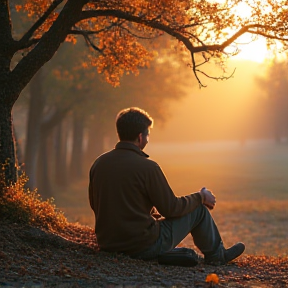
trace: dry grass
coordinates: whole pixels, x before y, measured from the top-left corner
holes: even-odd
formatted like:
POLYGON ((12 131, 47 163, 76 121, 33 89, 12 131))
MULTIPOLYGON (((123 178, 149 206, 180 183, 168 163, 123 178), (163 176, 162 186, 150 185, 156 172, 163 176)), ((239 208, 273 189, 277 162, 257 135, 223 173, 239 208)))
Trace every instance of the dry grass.
POLYGON ((2 183, 3 191, 0 198, 0 215, 1 219, 5 219, 25 225, 30 225, 47 229, 51 231, 60 231, 65 228, 68 224, 67 220, 62 211, 57 209, 53 198, 43 201, 37 191, 38 190, 32 191, 24 187, 28 179, 24 174, 21 175, 16 183, 9 186, 4 185, 5 181, 4 177, 4 173, 0 173, 0 182, 2 183))

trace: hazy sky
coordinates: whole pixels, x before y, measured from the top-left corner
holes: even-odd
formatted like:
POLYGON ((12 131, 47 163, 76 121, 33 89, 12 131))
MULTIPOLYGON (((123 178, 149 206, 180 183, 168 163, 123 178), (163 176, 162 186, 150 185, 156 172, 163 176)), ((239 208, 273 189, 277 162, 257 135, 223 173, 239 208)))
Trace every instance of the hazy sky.
POLYGON ((248 137, 260 137, 263 135, 262 128, 255 128, 258 124, 261 113, 260 109, 261 103, 265 98, 263 91, 254 83, 256 75, 260 75, 265 69, 264 65, 257 62, 246 61, 242 60, 229 61, 228 67, 232 72, 235 67, 237 69, 232 79, 221 81, 217 81, 203 78, 203 82, 209 87, 199 89, 197 85, 191 88, 187 88, 187 96, 178 102, 171 102, 169 106, 170 118, 163 126, 156 121, 151 133, 151 140, 158 142, 166 141, 173 142, 183 141, 188 142, 194 140, 229 139, 239 138, 247 134, 248 137))

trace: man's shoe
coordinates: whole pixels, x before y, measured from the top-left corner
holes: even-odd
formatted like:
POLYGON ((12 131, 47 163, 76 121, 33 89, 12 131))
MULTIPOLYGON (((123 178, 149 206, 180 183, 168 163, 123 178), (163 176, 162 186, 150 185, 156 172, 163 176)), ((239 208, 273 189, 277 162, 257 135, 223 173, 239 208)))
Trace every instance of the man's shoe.
POLYGON ((240 256, 244 251, 245 249, 245 244, 240 242, 236 244, 227 249, 225 249, 222 243, 221 241, 221 243, 215 254, 211 256, 207 257, 205 257, 205 263, 211 265, 224 265, 240 256))
POLYGON ((244 251, 245 250, 245 246, 244 243, 240 242, 236 244, 227 249, 224 249, 224 256, 226 263, 227 263, 235 259, 241 255, 244 251))

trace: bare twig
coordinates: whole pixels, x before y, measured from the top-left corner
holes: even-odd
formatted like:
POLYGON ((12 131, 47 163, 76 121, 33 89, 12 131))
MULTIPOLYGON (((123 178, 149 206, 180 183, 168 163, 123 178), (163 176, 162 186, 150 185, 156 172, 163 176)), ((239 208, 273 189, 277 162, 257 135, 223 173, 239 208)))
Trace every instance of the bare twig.
MULTIPOLYGON (((195 73, 194 74, 200 73, 204 75, 206 77, 210 79, 217 80, 227 80, 231 78, 234 74, 236 70, 236 68, 234 68, 233 72, 228 76, 223 76, 217 77, 219 76, 215 77, 210 75, 201 70, 197 69, 195 69, 195 73)), ((207 87, 207 84, 206 86, 201 83, 201 81, 199 82, 198 80, 200 87, 207 87)))
POLYGON ((195 77, 196 78, 200 88, 205 87, 206 87, 208 86, 203 84, 198 76, 197 72, 195 59, 194 54, 195 53, 191 53, 192 67, 193 72, 195 77))

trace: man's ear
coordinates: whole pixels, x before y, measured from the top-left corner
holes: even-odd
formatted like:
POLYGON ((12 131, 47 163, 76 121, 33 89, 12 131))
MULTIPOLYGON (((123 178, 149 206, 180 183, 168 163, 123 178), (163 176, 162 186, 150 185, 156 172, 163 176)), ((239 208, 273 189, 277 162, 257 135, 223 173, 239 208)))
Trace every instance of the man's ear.
POLYGON ((137 139, 138 142, 140 143, 142 140, 142 133, 139 133, 137 139))

